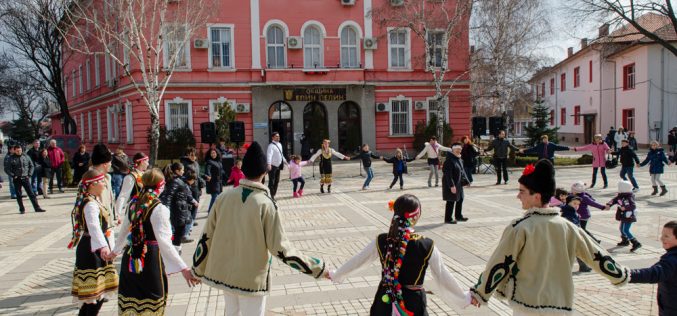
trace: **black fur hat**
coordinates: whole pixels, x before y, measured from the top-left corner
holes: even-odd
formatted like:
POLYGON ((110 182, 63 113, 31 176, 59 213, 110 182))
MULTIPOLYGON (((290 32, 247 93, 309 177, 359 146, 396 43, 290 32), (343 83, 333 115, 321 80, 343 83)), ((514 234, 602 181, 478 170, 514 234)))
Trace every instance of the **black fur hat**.
POLYGON ((540 193, 542 197, 549 199, 554 195, 556 189, 555 174, 554 167, 550 161, 546 159, 541 159, 533 165, 530 165, 525 168, 522 175, 519 179, 518 182, 532 191, 536 193, 540 193))
POLYGON ((254 178, 258 177, 267 172, 267 158, 261 147, 257 142, 253 142, 247 149, 247 151, 243 158, 242 163, 242 171, 247 178, 254 178))
POLYGON ((108 148, 103 144, 98 144, 93 147, 93 148, 91 156, 92 165, 98 165, 112 161, 112 155, 108 148))

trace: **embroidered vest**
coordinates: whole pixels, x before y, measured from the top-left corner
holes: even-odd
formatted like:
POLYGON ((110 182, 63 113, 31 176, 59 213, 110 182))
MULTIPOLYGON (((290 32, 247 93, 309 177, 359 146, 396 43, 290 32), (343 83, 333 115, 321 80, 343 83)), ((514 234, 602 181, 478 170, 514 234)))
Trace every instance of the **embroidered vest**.
POLYGON ((85 233, 89 234, 88 227, 86 221, 84 209, 88 203, 96 203, 99 207, 100 212, 99 213, 99 219, 101 228, 105 236, 107 231, 110 227, 110 212, 107 207, 106 207, 101 203, 94 198, 90 196, 85 197, 80 205, 80 212, 81 216, 80 220, 82 224, 80 229, 85 233))
POLYGON ((143 188, 143 184, 141 178, 143 173, 135 169, 130 172, 130 175, 134 177, 134 182, 132 190, 130 194, 130 199, 135 196, 139 194, 143 188))
MULTIPOLYGON (((423 285, 428 264, 433 248, 433 240, 414 233, 409 241, 400 271, 399 278, 400 285, 423 285)), ((386 242, 387 236, 386 232, 378 236, 377 241, 379 256, 382 266, 384 266, 384 262, 387 251, 387 243, 386 242)))

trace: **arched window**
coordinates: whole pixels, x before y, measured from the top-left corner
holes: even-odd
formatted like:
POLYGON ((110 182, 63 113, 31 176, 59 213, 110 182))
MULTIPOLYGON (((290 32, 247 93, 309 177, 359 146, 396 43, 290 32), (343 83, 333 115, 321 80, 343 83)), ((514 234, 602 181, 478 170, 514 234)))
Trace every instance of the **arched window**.
POLYGON ((268 68, 286 68, 285 56, 284 35, 283 29, 279 26, 275 25, 268 28, 266 35, 267 53, 267 62, 268 68))
POLYGON ((304 51, 304 68, 324 68, 322 57, 322 40, 321 31, 315 26, 310 26, 305 29, 303 37, 304 51))
POLYGON ((359 51, 358 38, 357 33, 353 27, 344 27, 341 32, 340 44, 341 46, 341 68, 359 68, 359 51))

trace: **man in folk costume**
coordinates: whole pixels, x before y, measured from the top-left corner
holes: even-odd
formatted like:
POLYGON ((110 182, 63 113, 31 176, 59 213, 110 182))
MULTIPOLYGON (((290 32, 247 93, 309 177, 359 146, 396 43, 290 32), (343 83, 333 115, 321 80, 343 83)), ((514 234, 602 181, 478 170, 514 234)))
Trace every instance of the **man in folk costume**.
POLYGON ((79 315, 97 315, 104 301, 114 298, 118 287, 118 276, 115 267, 109 257, 111 249, 115 247, 112 237, 112 211, 102 203, 101 197, 105 184, 105 174, 95 169, 90 169, 84 174, 79 186, 77 198, 72 212, 73 236, 68 248, 76 247, 76 257, 71 292, 75 302, 81 305, 79 315))
POLYGON ((274 198, 276 194, 278 185, 280 178, 280 172, 284 167, 284 165, 288 165, 288 163, 284 156, 282 146, 279 141, 280 141, 280 136, 278 132, 274 132, 272 135, 272 140, 268 146, 266 155, 267 161, 267 167, 269 180, 268 185, 269 190, 272 197, 274 198))
POLYGON ((430 169, 428 180, 428 186, 432 188, 432 182, 431 184, 433 173, 435 177, 435 186, 437 187, 439 184, 439 173, 438 171, 440 163, 439 156, 440 151, 451 152, 451 148, 446 147, 439 144, 435 136, 432 136, 429 141, 425 143, 425 147, 416 157, 416 159, 420 159, 427 154, 427 162, 430 169))
POLYGON ((541 159, 534 165, 528 165, 519 180, 520 186, 518 196, 526 213, 521 218, 514 220, 505 229, 497 247, 487 263, 485 271, 481 274, 477 283, 472 289, 474 305, 486 304, 494 292, 508 300, 513 310, 513 315, 573 315, 574 288, 572 274, 573 264, 577 257, 616 286, 624 285, 629 282, 628 269, 616 263, 612 257, 581 229, 561 216, 558 208, 548 208, 548 202, 555 192, 555 173, 553 165, 546 159, 541 159))
POLYGON ((313 161, 319 157, 320 157, 319 169, 320 171, 320 189, 321 193, 325 193, 324 189, 324 185, 327 184, 327 192, 331 194, 331 186, 333 181, 332 176, 332 164, 331 159, 333 155, 343 160, 349 160, 350 158, 340 153, 329 147, 331 141, 328 139, 324 139, 320 149, 308 160, 313 161))
POLYGON ((266 156, 258 143, 254 142, 248 149, 243 159, 242 170, 246 177, 237 188, 223 192, 216 200, 210 213, 202 236, 199 241, 193 257, 193 273, 205 283, 213 287, 224 290, 226 315, 242 315, 253 316, 264 315, 266 298, 271 289, 270 278, 270 270, 273 255, 289 266, 315 278, 325 275, 325 264, 319 259, 306 256, 294 249, 286 237, 276 203, 265 186, 261 182, 266 173, 267 167, 266 156))
POLYGON ((139 194, 143 188, 142 176, 148 167, 149 163, 149 157, 141 152, 137 152, 133 158, 133 167, 129 174, 124 177, 120 193, 115 203, 115 207, 116 213, 122 215, 126 214, 126 210, 127 204, 131 199, 139 194))
POLYGON ((121 218, 119 213, 116 213, 114 202, 115 201, 111 183, 111 177, 109 173, 111 168, 112 160, 112 154, 105 144, 98 144, 93 147, 93 149, 91 157, 92 165, 90 169, 95 169, 103 173, 105 177, 105 187, 101 195, 102 204, 111 210, 112 220, 113 225, 116 226, 121 223, 121 218))

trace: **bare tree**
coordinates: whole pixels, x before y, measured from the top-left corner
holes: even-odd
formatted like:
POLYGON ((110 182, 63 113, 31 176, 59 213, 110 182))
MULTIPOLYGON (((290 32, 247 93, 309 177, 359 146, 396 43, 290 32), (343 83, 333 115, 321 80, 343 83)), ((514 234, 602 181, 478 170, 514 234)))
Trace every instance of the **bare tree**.
POLYGON ((675 34, 677 34, 677 19, 673 5, 673 0, 654 1, 646 0, 634 0, 630 1, 610 0, 579 0, 570 5, 570 10, 576 13, 579 19, 588 19, 591 17, 599 19, 608 24, 620 28, 627 24, 633 27, 632 32, 623 32, 622 36, 636 34, 640 34, 657 43, 664 47, 677 57, 677 48, 671 41, 675 40, 675 34), (642 23, 640 18, 646 15, 651 15, 656 20, 651 23, 642 23))
MULTIPOLYGON (((433 1, 427 0, 410 0, 406 1, 399 1, 399 5, 394 5, 387 1, 380 7, 373 9, 371 13, 378 25, 382 28, 393 27, 403 29, 408 29, 420 40, 424 43, 426 55, 417 57, 425 60, 425 69, 431 74, 435 89, 435 98, 437 109, 438 128, 437 132, 439 141, 443 142, 443 128, 445 115, 444 111, 448 111, 448 95, 453 91, 454 84, 467 79, 467 68, 454 78, 446 78, 449 72, 448 61, 450 44, 463 40, 467 40, 464 35, 466 34, 474 0, 458 0, 454 1, 440 0, 433 1)), ((384 36, 396 36, 396 33, 389 33, 384 36)))
POLYGON ((150 133, 150 155, 151 163, 157 159, 158 145, 160 131, 159 110, 166 89, 176 68, 185 66, 187 62, 185 51, 190 49, 190 40, 216 10, 214 0, 169 1, 165 0, 100 0, 96 1, 73 1, 61 20, 54 21, 65 40, 65 45, 70 49, 81 54, 102 54, 122 69, 123 75, 136 90, 149 111, 151 124, 150 133))
POLYGON ((63 39, 57 31, 52 21, 62 16, 67 1, 59 0, 14 0, 0 2, 0 40, 10 46, 10 51, 18 56, 22 65, 22 73, 30 77, 31 81, 38 84, 33 87, 47 93, 55 100, 64 122, 62 133, 67 134, 76 134, 77 124, 70 114, 64 89, 64 82, 65 78, 61 68, 68 59, 69 55, 62 50, 63 39))

